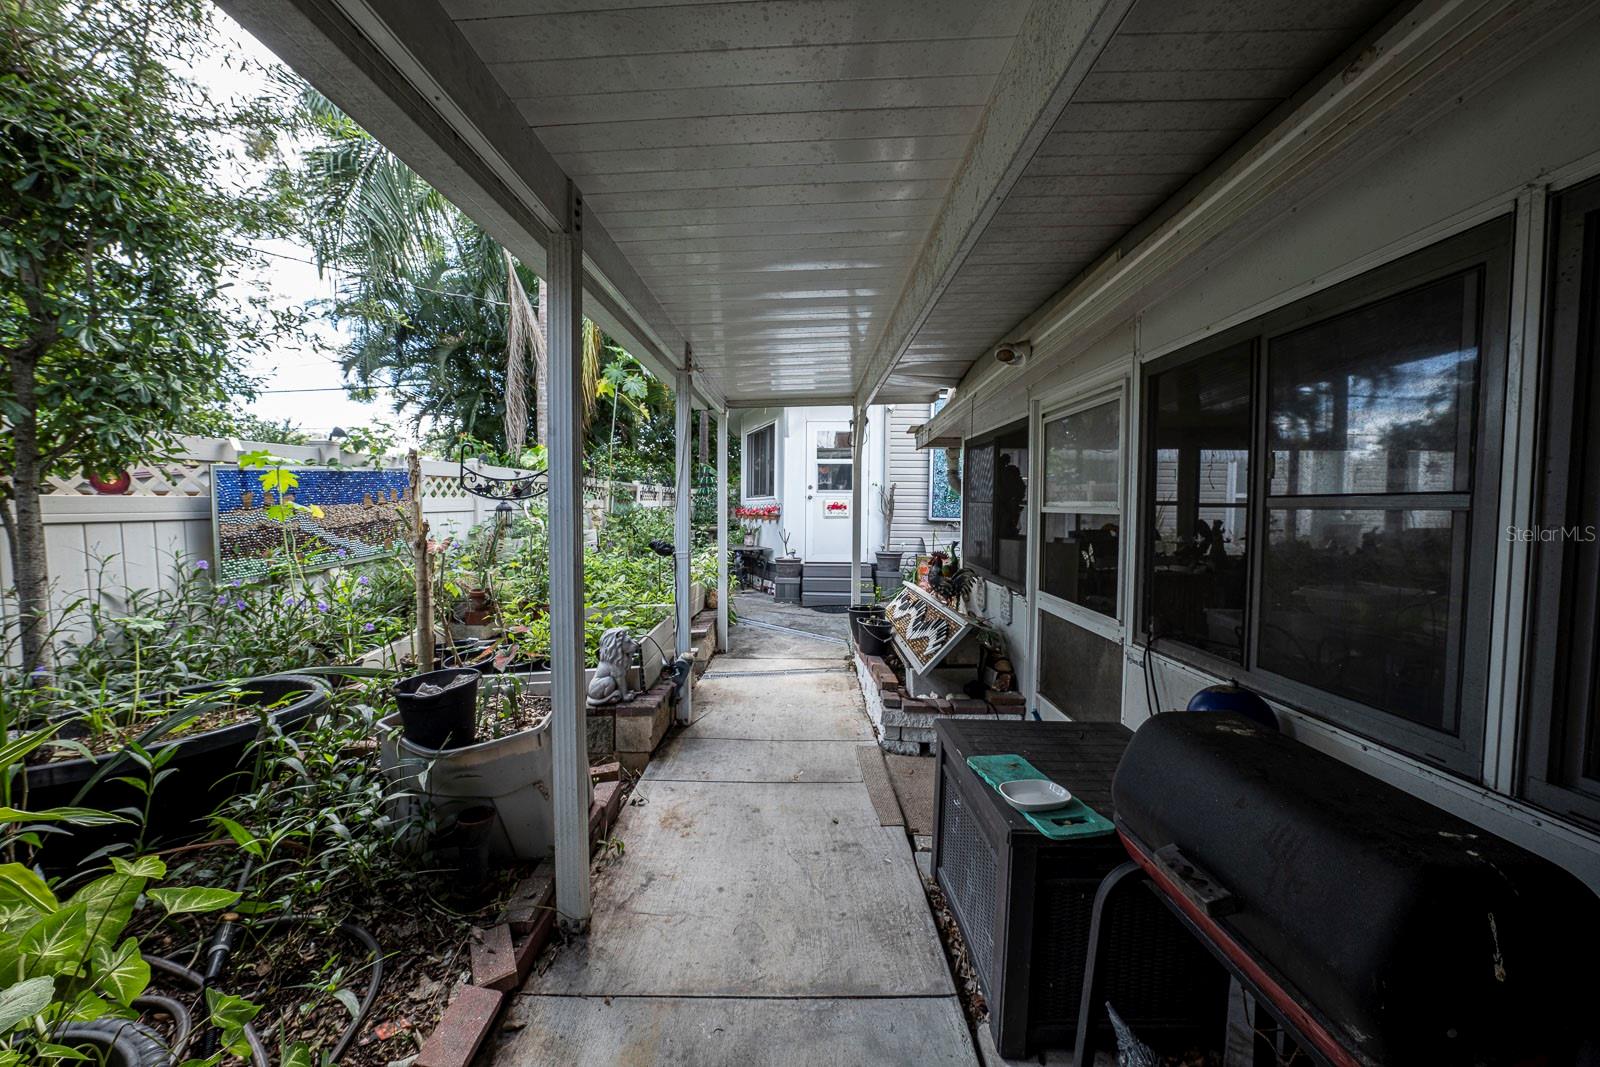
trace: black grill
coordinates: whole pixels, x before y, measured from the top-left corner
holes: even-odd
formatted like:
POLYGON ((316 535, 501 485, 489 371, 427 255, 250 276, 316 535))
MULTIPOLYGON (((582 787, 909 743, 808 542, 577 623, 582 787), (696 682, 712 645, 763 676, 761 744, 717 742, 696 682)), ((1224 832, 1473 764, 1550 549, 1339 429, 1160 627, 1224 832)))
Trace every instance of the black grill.
MULTIPOLYGON (((1228 961, 1249 992, 1283 1022, 1301 1048, 1333 1063, 1431 1064, 1573 1064, 1583 1043, 1596 1041, 1600 982, 1587 964, 1600 952, 1600 899, 1556 865, 1303 744, 1231 714, 1170 714, 1145 721, 1129 746, 1115 779, 1117 825, 1137 863, 1209 950, 1228 961)), ((1109 951, 1128 952, 1113 936, 1109 951)))

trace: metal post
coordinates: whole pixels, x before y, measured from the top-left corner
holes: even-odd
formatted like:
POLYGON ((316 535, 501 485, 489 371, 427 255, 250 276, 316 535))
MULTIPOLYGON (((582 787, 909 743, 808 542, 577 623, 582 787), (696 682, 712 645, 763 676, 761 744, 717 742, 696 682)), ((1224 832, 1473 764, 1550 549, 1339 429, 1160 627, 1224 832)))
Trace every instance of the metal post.
MULTIPOLYGON (((683 367, 677 375, 675 396, 676 434, 676 492, 675 569, 676 643, 679 657, 689 652, 691 647, 690 562, 692 551, 692 453, 691 420, 693 403, 691 353, 686 347, 683 367)), ((677 708, 676 721, 687 724, 692 721, 692 692, 693 674, 692 669, 677 708)))
POLYGON ((718 652, 726 652, 728 648, 729 603, 728 562, 729 549, 728 540, 728 432, 727 425, 729 413, 725 408, 717 414, 716 470, 717 548, 717 591, 716 648, 718 652))
POLYGON ((861 602, 861 562, 863 539, 863 516, 862 512, 864 472, 862 468, 864 453, 863 447, 866 428, 863 408, 855 408, 852 417, 852 482, 851 515, 852 525, 850 575, 850 603, 858 606, 861 602))
POLYGON ((591 913, 589 813, 591 786, 587 756, 582 518, 582 437, 580 432, 582 325, 582 202, 570 181, 566 231, 552 235, 548 251, 545 310, 548 335, 548 480, 551 698, 552 704, 553 812, 555 836, 556 907, 563 927, 579 930, 587 927, 591 913))

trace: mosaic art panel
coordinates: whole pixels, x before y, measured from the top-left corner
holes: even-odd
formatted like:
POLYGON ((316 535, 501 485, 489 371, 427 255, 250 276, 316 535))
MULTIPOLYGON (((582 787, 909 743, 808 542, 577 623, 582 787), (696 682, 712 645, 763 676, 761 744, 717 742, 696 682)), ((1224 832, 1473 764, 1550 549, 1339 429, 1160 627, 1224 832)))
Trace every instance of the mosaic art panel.
POLYGON ((320 517, 298 510, 286 524, 268 515, 267 507, 278 502, 276 493, 261 489, 261 470, 218 464, 211 471, 218 565, 222 578, 256 578, 286 565, 291 556, 298 567, 314 569, 343 565, 391 553, 403 545, 405 536, 402 506, 408 501, 409 477, 404 469, 289 467, 299 479, 299 485, 285 497, 297 504, 320 508, 320 517))

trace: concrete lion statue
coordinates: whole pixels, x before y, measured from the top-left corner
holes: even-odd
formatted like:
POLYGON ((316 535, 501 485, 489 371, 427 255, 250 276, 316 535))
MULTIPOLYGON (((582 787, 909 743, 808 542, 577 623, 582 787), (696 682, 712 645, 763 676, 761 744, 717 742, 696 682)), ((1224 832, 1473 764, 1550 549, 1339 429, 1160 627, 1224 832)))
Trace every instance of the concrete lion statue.
POLYGON ((607 629, 601 636, 598 653, 598 664, 593 678, 588 687, 587 707, 601 707, 626 701, 635 695, 628 687, 628 671, 641 647, 624 626, 607 629))

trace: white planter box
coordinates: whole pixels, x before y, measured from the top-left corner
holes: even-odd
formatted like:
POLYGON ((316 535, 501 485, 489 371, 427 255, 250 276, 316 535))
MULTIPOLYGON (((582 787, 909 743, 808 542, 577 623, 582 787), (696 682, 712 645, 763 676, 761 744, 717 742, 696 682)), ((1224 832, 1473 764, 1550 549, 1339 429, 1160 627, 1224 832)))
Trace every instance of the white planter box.
MULTIPOLYGON (((400 719, 397 712, 380 721, 380 761, 385 774, 411 794, 401 815, 413 813, 425 797, 430 811, 441 824, 469 806, 489 805, 498 813, 490 844, 491 854, 502 859, 537 861, 550 855, 553 845, 553 812, 550 799, 551 751, 549 724, 493 740, 450 750, 432 750, 413 744, 400 736, 400 719)), ((523 676, 518 679, 525 691, 548 693, 548 685, 523 676)), ((481 684, 492 687, 508 683, 488 675, 481 684)))

